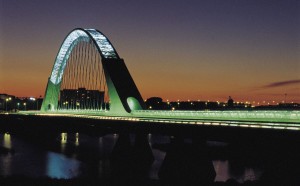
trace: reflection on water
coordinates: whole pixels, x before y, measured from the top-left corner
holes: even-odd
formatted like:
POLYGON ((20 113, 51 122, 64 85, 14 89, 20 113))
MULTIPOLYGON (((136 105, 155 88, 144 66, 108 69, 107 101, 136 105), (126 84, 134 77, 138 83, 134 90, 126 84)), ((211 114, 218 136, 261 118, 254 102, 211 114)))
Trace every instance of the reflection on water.
POLYGON ((78 146, 79 144, 79 133, 76 133, 75 136, 76 136, 75 141, 75 145, 78 146))
MULTIPOLYGON (((92 176, 103 178, 108 178, 111 170, 110 156, 116 143, 120 136, 117 134, 110 134, 99 137, 91 137, 83 134, 75 133, 61 133, 54 137, 50 137, 40 136, 39 139, 46 138, 49 144, 44 144, 34 137, 34 140, 29 141, 7 133, 0 135, 0 144, 5 148, 10 149, 14 149, 16 153, 0 153, 0 175, 6 176, 11 175, 24 175, 32 177, 36 177, 47 176, 51 178, 70 178, 92 176)), ((243 167, 237 175, 231 171, 232 162, 225 160, 214 160, 213 163, 216 173, 215 181, 224 181, 233 178, 240 182, 259 179, 262 173, 262 170, 249 167, 243 167)), ((159 179, 158 173, 166 155, 166 150, 170 142, 169 136, 164 136, 149 134, 147 138, 153 154, 155 158, 149 169, 148 177, 152 179, 159 179)), ((132 145, 132 134, 129 137, 132 145)), ((125 156, 124 161, 127 161, 125 156)))
POLYGON ((151 167, 150 168, 149 174, 149 178, 154 179, 159 179, 158 174, 159 168, 160 168, 163 161, 165 157, 166 153, 164 151, 153 148, 153 144, 158 143, 168 143, 170 142, 169 137, 163 136, 155 136, 154 138, 152 134, 148 134, 148 139, 150 147, 152 148, 152 152, 155 158, 153 162, 151 167))
POLYGON ((67 133, 61 133, 61 152, 65 152, 66 145, 67 143, 67 133))
POLYGON ((5 133, 4 136, 3 146, 6 148, 11 149, 11 135, 9 133, 5 133))
POLYGON ((225 181, 229 179, 230 177, 231 179, 231 175, 229 174, 230 170, 229 169, 229 165, 228 160, 224 161, 220 160, 215 160, 217 161, 213 161, 213 163, 216 173, 215 181, 225 181))
POLYGON ((66 144, 67 142, 67 133, 61 133, 61 142, 62 144, 66 144))
MULTIPOLYGON (((11 168, 12 154, 8 153, 10 154, 8 154, 1 156, 1 153, 0 156, 0 174, 6 176, 11 174, 11 168)), ((3 139, 2 143, 4 148, 11 149, 12 144, 11 143, 11 135, 8 133, 3 134, 5 135, 0 135, 1 139, 3 139)))
POLYGON ((243 180, 240 181, 245 181, 249 180, 252 181, 259 179, 260 175, 261 177, 261 173, 260 171, 256 171, 252 168, 246 168, 244 174, 243 180))
POLYGON ((225 181, 232 178, 241 183, 245 182, 246 181, 250 181, 259 180, 262 174, 262 172, 261 170, 256 168, 244 167, 242 171, 238 173, 240 174, 239 175, 233 174, 230 168, 230 166, 231 166, 228 160, 214 160, 213 163, 216 172, 216 176, 215 181, 225 181))
POLYGON ((57 153, 52 152, 48 152, 47 155, 47 176, 51 177, 52 178, 65 178, 65 179, 69 178, 73 178, 77 176, 79 176, 80 170, 80 164, 81 164, 78 160, 72 159, 57 153))

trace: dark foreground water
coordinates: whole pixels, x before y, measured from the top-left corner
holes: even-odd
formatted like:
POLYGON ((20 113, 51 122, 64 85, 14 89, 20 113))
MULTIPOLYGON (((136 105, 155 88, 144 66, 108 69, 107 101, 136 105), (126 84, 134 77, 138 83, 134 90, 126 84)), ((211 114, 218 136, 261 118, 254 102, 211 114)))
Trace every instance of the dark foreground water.
MULTIPOLYGON (((70 179, 79 178, 88 178, 90 177, 102 179, 111 178, 112 175, 125 176, 123 177, 136 175, 136 173, 130 173, 131 165, 137 162, 126 156, 131 156, 130 152, 134 143, 135 135, 129 134, 128 143, 124 142, 128 139, 126 137, 116 144, 121 135, 115 134, 109 134, 101 136, 90 136, 78 133, 73 133, 22 135, 4 133, 0 133, 0 145, 1 149, 0 158, 0 176, 4 177, 9 176, 23 176, 31 178, 38 178, 42 177, 70 179)), ((253 152, 262 150, 252 149, 244 144, 234 145, 221 142, 206 141, 205 147, 211 161, 216 174, 214 180, 224 182, 230 180, 234 180, 240 183, 258 180, 265 174, 266 170, 272 169, 268 165, 282 161, 270 156, 277 157, 273 152, 253 152), (272 161, 266 161, 266 159, 272 159, 272 161)), ((159 172, 167 153, 170 148, 173 137, 149 134, 147 136, 154 158, 152 162, 147 153, 142 153, 145 157, 139 165, 142 167, 139 172, 138 176, 144 176, 153 180, 160 180, 159 172)), ((183 154, 181 162, 187 163, 194 160, 189 158, 194 151, 184 150, 192 144, 192 139, 183 139, 182 147, 174 154, 183 154)), ((177 160, 174 160, 172 166, 176 168, 176 164, 177 160)), ((280 170, 282 167, 275 165, 280 170)), ((286 152, 282 154, 287 154, 290 152, 286 152)), ((276 180, 276 176, 272 179, 276 180)))

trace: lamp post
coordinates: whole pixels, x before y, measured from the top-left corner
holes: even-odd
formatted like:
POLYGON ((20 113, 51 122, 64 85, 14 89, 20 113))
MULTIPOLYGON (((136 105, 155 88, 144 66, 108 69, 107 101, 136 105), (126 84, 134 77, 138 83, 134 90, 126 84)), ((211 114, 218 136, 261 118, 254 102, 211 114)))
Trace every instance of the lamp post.
POLYGON ((6 112, 7 110, 7 105, 9 100, 10 102, 11 98, 10 96, 9 98, 4 99, 6 100, 6 112))
POLYGON ((26 103, 27 102, 23 103, 23 104, 25 108, 25 112, 26 110, 26 103))
POLYGON ((6 112, 7 110, 7 106, 8 98, 5 99, 6 103, 5 106, 6 104, 6 112))
POLYGON ((19 111, 19 107, 20 103, 17 103, 17 108, 19 111))

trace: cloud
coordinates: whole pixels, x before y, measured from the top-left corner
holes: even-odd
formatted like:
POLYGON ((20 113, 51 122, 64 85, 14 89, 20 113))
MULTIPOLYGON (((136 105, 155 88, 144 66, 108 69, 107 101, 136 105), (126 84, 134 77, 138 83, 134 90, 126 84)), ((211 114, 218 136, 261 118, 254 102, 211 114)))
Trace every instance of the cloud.
POLYGON ((296 80, 292 80, 286 81, 274 82, 266 85, 261 88, 271 88, 285 86, 295 84, 300 84, 300 79, 296 80))

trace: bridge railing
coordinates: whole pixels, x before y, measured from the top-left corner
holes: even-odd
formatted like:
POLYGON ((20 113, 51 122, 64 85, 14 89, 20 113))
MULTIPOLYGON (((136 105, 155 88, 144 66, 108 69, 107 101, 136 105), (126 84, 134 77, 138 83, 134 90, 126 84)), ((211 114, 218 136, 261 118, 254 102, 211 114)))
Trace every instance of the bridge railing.
POLYGON ((300 123, 300 111, 173 111, 153 110, 137 110, 132 112, 133 115, 141 117, 157 117, 174 118, 183 119, 181 118, 192 119, 210 119, 231 120, 241 120, 262 121, 285 122, 293 122, 300 123))

